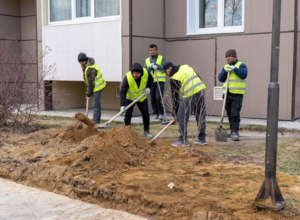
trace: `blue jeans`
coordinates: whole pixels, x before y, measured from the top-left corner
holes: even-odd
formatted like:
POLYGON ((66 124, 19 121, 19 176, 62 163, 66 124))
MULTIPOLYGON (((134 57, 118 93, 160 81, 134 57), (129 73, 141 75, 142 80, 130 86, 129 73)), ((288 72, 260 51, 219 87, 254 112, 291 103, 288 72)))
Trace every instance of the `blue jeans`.
POLYGON ((98 91, 93 93, 93 121, 97 124, 99 124, 101 119, 101 98, 102 90, 98 91))

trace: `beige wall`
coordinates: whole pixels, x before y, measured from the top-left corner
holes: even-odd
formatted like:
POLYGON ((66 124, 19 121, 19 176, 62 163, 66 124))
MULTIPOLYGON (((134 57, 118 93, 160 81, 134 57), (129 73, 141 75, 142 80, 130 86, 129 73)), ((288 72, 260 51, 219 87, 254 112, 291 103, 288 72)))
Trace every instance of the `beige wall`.
MULTIPOLYGON (((271 37, 273 0, 267 0, 263 1, 257 0, 245 1, 245 33, 229 34, 201 35, 192 36, 195 40, 188 40, 186 34, 186 1, 176 0, 166 0, 166 37, 165 56, 175 64, 187 64, 195 68, 201 76, 208 87, 207 98, 207 104, 208 114, 213 115, 221 115, 221 101, 213 101, 212 92, 214 72, 214 66, 216 66, 216 74, 218 74, 226 63, 225 56, 225 51, 232 48, 237 49, 238 59, 243 62, 248 66, 249 73, 247 80, 243 106, 241 113, 242 117, 257 118, 266 118, 267 110, 267 105, 268 87, 270 80, 271 37), (168 38, 180 38, 187 38, 181 41, 168 42, 168 38), (212 38, 209 40, 201 40, 204 38, 212 38)), ((293 51, 294 1, 282 0, 282 9, 280 51, 279 80, 280 88, 280 101, 279 118, 283 120, 290 120, 292 107, 293 51)), ((222 84, 217 81, 219 87, 222 84)))

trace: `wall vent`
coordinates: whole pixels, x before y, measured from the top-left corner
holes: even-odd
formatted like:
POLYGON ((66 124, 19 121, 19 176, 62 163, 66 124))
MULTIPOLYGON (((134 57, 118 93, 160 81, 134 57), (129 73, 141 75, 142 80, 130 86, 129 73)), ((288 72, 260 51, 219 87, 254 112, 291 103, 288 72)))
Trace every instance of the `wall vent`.
POLYGON ((214 87, 214 100, 223 100, 223 87, 214 87))

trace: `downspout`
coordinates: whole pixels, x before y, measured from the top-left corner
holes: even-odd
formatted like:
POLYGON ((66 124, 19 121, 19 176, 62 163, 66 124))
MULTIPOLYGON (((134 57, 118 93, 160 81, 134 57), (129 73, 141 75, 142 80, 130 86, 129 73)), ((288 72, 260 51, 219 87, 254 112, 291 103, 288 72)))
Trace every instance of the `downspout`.
POLYGON ((166 27, 165 22, 166 11, 165 13, 166 7, 166 0, 163 0, 163 36, 164 42, 166 37, 165 36, 165 25, 166 27))
POLYGON ((294 12, 294 36, 293 61, 293 67, 292 86, 292 97, 291 116, 291 120, 294 121, 295 119, 296 98, 296 88, 297 70, 297 50, 298 44, 297 46, 298 28, 298 0, 295 0, 294 5, 295 3, 294 12))
POLYGON ((132 1, 134 0, 129 0, 129 68, 131 68, 132 64, 132 1))
POLYGON ((37 74, 36 72, 37 76, 37 83, 36 81, 37 85, 37 92, 36 90, 37 94, 36 93, 37 101, 37 109, 40 110, 39 97, 39 61, 38 56, 39 58, 38 51, 38 23, 37 19, 38 17, 37 2, 39 0, 36 0, 35 3, 35 14, 36 20, 35 18, 36 24, 36 56, 37 70, 36 68, 37 74))

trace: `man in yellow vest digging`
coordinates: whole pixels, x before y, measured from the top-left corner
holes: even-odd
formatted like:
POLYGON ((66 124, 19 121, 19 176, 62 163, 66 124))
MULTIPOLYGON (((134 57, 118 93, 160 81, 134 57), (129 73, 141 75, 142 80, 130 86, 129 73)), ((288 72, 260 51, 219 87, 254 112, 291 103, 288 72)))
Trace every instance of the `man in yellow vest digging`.
POLYGON ((179 138, 177 142, 172 143, 172 146, 179 147, 186 147, 190 146, 187 135, 187 124, 190 116, 190 112, 194 111, 198 129, 198 134, 196 140, 194 140, 194 144, 206 145, 206 120, 205 122, 206 115, 205 92, 206 87, 201 78, 194 70, 193 68, 187 65, 174 66, 172 62, 166 62, 163 66, 163 70, 165 71, 166 75, 170 77, 170 85, 172 96, 173 115, 172 120, 174 122, 178 121, 180 134, 179 138))
POLYGON ((101 100, 102 90, 106 87, 106 83, 101 72, 99 68, 95 63, 95 61, 92 57, 87 57, 86 54, 81 52, 78 56, 78 60, 82 68, 83 72, 83 78, 87 86, 86 99, 89 99, 93 94, 93 121, 97 124, 95 125, 100 124, 101 116, 101 100))
POLYGON ((136 103, 141 112, 144 126, 144 136, 148 138, 152 138, 154 136, 149 132, 150 121, 148 103, 147 96, 150 92, 151 87, 153 82, 153 78, 151 74, 144 68, 138 63, 134 63, 131 68, 131 71, 125 74, 122 84, 120 94, 121 111, 125 114, 124 122, 125 126, 131 125, 131 121, 133 109, 136 103), (146 94, 142 98, 127 110, 125 108, 132 102, 142 95, 142 94, 146 94))
POLYGON ((231 133, 228 135, 235 141, 239 141, 239 135, 240 113, 242 106, 243 98, 245 91, 245 87, 246 83, 245 80, 248 73, 247 66, 243 63, 238 60, 236 50, 232 49, 226 50, 225 56, 227 63, 223 68, 221 72, 218 77, 220 82, 223 82, 223 94, 225 94, 226 83, 227 77, 227 72, 230 71, 229 82, 225 107, 230 125, 231 133))
POLYGON ((150 58, 149 56, 145 61, 144 68, 148 68, 147 69, 152 75, 154 79, 154 83, 152 84, 150 96, 151 98, 151 104, 153 111, 154 119, 164 120, 163 119, 163 115, 164 111, 162 101, 163 101, 161 96, 163 96, 164 92, 164 86, 166 79, 166 74, 162 72, 162 68, 165 61, 164 57, 160 55, 158 55, 157 51, 157 47, 155 44, 151 44, 149 47, 150 58))

